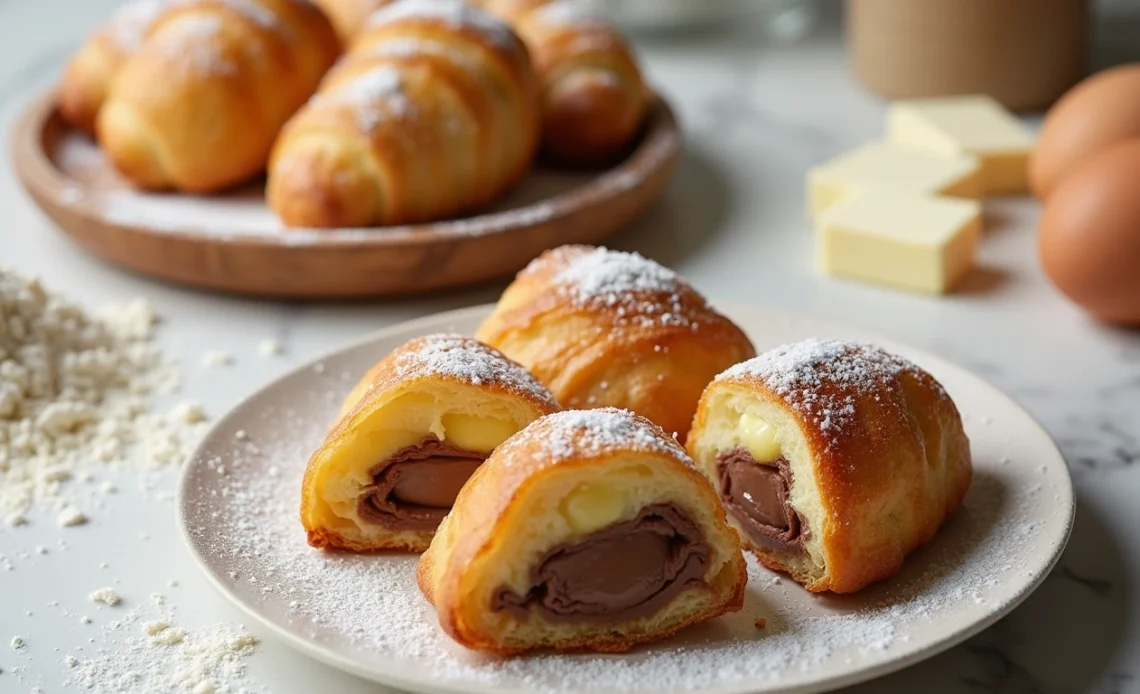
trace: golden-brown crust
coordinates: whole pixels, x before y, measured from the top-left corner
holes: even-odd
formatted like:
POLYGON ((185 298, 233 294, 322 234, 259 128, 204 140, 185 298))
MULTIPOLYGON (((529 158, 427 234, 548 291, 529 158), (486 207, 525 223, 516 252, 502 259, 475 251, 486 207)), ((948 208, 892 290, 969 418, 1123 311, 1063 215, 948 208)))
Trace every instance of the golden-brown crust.
POLYGON ((645 85, 635 57, 626 39, 616 27, 598 17, 583 12, 581 8, 561 0, 486 0, 487 8, 510 21, 530 49, 535 68, 543 84, 543 151, 559 163, 575 166, 592 166, 610 161, 626 152, 639 130, 648 109, 650 92, 645 85))
POLYGON ((786 572, 812 592, 850 593, 897 573, 907 555, 930 540, 952 512, 960 505, 970 485, 972 468, 969 445, 956 406, 938 381, 919 367, 874 347, 851 345, 840 368, 862 369, 866 358, 884 359, 881 370, 872 368, 866 378, 834 378, 824 369, 813 370, 808 397, 801 385, 744 364, 722 375, 710 386, 697 411, 689 444, 692 451, 708 424, 710 395, 723 387, 741 387, 778 404, 793 418, 806 440, 814 466, 814 479, 824 506, 824 528, 809 529, 821 537, 826 567, 823 577, 815 577, 783 559, 783 555, 753 546, 749 547, 767 567, 786 572), (838 410, 827 404, 851 405, 851 414, 823 423, 838 410))
POLYGON ((426 3, 412 7, 397 4, 373 14, 355 38, 350 50, 322 84, 318 96, 287 125, 272 154, 267 191, 269 203, 287 225, 322 228, 403 224, 443 219, 487 203, 519 180, 527 172, 537 147, 539 120, 537 84, 525 46, 506 25, 474 8, 462 6, 454 18, 434 14, 426 3))
MULTIPOLYGON (((623 453, 651 456, 662 466, 688 479, 701 504, 719 510, 725 541, 731 543, 732 593, 724 602, 689 616, 684 622, 665 629, 633 635, 617 633, 589 636, 553 645, 555 651, 575 651, 624 652, 636 644, 666 638, 685 626, 742 608, 747 572, 736 535, 728 527, 717 493, 672 438, 661 429, 644 418, 625 412, 619 414, 636 422, 637 429, 654 432, 652 437, 626 437, 621 440, 595 440, 585 428, 575 432, 568 438, 557 429, 580 412, 568 412, 539 419, 501 445, 476 472, 461 491, 452 510, 417 566, 417 583, 428 600, 436 607, 442 629, 464 647, 509 656, 530 649, 520 646, 511 648, 480 628, 478 614, 487 608, 471 595, 466 568, 476 564, 502 542, 505 530, 524 522, 517 501, 552 468, 589 466, 623 453), (550 441, 558 441, 557 451, 553 450, 550 441)), ((611 409, 594 414, 606 416, 620 411, 611 409)))
POLYGON ((440 334, 415 338, 385 356, 370 369, 346 397, 337 420, 310 459, 302 482, 300 514, 310 545, 320 548, 338 548, 356 551, 369 551, 379 549, 405 549, 411 551, 424 551, 430 542, 429 533, 401 533, 397 539, 381 547, 357 542, 330 529, 313 523, 305 510, 314 506, 319 492, 316 477, 325 459, 370 415, 385 404, 392 393, 426 380, 447 380, 459 383, 472 384, 470 374, 442 370, 419 358, 434 345, 443 345, 450 349, 462 349, 486 356, 493 362, 501 362, 502 370, 480 373, 477 386, 485 392, 517 399, 533 410, 534 418, 557 411, 561 408, 554 398, 523 369, 496 350, 470 337, 440 334))
POLYGON ((175 188, 189 192, 210 193, 238 184, 263 171, 273 142, 283 123, 307 99, 340 50, 333 27, 319 10, 306 0, 251 0, 241 4, 218 0, 187 0, 166 5, 150 26, 140 49, 128 58, 114 77, 96 123, 99 142, 114 165, 138 187, 149 189, 175 188))
POLYGON ((717 373, 756 354, 745 332, 713 309, 688 283, 657 265, 649 271, 664 273, 650 281, 620 288, 620 296, 600 291, 593 297, 567 286, 561 273, 591 253, 611 253, 617 266, 630 257, 630 273, 642 270, 644 259, 583 246, 565 246, 547 252, 520 273, 504 293, 491 316, 480 326, 476 336, 530 369, 566 408, 616 406, 637 412, 684 440, 703 390, 717 373))

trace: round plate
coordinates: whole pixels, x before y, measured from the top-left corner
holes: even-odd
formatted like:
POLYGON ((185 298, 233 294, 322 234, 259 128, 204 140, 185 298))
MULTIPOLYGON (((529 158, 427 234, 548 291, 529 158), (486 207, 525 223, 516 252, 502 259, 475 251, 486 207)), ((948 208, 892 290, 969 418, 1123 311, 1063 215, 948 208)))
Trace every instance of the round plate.
POLYGON ((18 120, 11 140, 15 172, 34 200, 61 228, 90 252, 124 267, 175 282, 226 292, 304 299, 342 298, 410 294, 473 283, 514 273, 546 248, 569 243, 595 243, 627 224, 656 198, 669 179, 681 152, 680 132, 670 106, 658 97, 653 104, 640 140, 625 160, 605 171, 573 172, 536 169, 484 215, 430 224, 367 229, 286 229, 265 204, 263 182, 225 194, 207 197, 136 192, 115 172, 92 140, 65 125, 51 93, 31 104, 18 120))
POLYGON ((1072 486, 1064 460, 1046 432, 1012 400, 969 372, 927 353, 853 330, 771 310, 732 306, 725 312, 748 332, 760 350, 812 336, 872 340, 928 369, 944 384, 962 412, 974 455, 975 477, 966 501, 929 544, 912 555, 898 575, 853 596, 815 596, 751 562, 744 610, 689 628, 671 639, 616 656, 545 654, 502 660, 466 651, 439 631, 435 613, 417 589, 413 575, 416 557, 402 554, 351 555, 310 550, 298 518, 300 482, 308 457, 331 425, 343 396, 376 359, 413 337, 437 331, 472 332, 490 310, 489 305, 439 315, 390 328, 288 374, 246 400, 214 426, 186 468, 180 491, 180 524, 194 556, 217 588, 267 629, 305 653, 346 671, 406 690, 421 692, 671 693, 816 692, 862 681, 922 660, 969 637, 1008 613, 1037 587, 1057 560, 1068 538, 1075 510, 1072 486))

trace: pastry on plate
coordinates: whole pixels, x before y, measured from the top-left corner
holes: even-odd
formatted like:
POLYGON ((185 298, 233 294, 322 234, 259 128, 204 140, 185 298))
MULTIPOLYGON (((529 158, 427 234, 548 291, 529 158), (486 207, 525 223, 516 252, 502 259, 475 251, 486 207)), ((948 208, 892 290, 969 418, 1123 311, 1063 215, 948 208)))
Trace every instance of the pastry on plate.
POLYGON ((690 454, 722 495, 730 521, 746 544, 768 568, 788 573, 812 592, 853 593, 900 570, 906 555, 929 540, 965 497, 972 475, 971 451, 957 408, 939 382, 917 365, 869 344, 813 339, 774 349, 721 373, 704 393, 687 443, 690 454))
POLYGON ((322 82, 319 92, 287 125, 275 147, 269 169, 267 191, 269 204, 287 226, 324 228, 383 226, 441 220, 480 206, 503 193, 526 173, 537 149, 539 122, 537 82, 525 46, 504 21, 459 0, 400 0, 371 14, 350 50, 322 82))
POLYGON ((140 44, 115 73, 96 122, 97 140, 115 167, 136 186, 145 189, 175 189, 196 193, 216 192, 246 181, 264 171, 273 142, 284 122, 309 98, 341 49, 331 24, 309 0, 177 0, 165 3, 149 25, 140 44))
POLYGON ((637 254, 584 246, 564 246, 543 254, 518 275, 478 331, 476 336, 526 367, 551 389, 558 401, 568 408, 616 407, 630 409, 684 439, 702 391, 717 373, 756 354, 746 335, 727 318, 716 312, 694 288, 672 271, 637 254))
POLYGON ((483 0, 487 8, 510 21, 529 48, 542 86, 543 100, 543 151, 557 162, 574 165, 594 165, 609 162, 628 151, 644 120, 651 98, 632 50, 623 34, 609 22, 576 0, 483 0))
POLYGON ((97 114, 103 104, 110 83, 125 60, 137 51, 150 26, 162 7, 161 0, 135 0, 121 6, 107 22, 94 31, 68 63, 59 90, 59 110, 65 121, 90 135, 94 135, 97 114))
POLYGON ((738 539, 728 524, 715 491, 673 439, 652 423, 625 410, 562 411, 538 420, 497 448, 460 493, 452 510, 417 567, 418 585, 437 610, 442 628, 463 646, 506 655, 534 649, 624 651, 638 643, 661 639, 686 626, 742 607, 746 573, 738 539))
POLYGON ((440 334, 412 340, 377 363, 346 398, 338 421, 310 459, 303 481, 301 517, 311 545, 362 551, 386 549, 424 550, 428 545, 441 519, 447 514, 459 490, 497 445, 538 417, 560 409, 551 395, 525 369, 470 337, 440 334))

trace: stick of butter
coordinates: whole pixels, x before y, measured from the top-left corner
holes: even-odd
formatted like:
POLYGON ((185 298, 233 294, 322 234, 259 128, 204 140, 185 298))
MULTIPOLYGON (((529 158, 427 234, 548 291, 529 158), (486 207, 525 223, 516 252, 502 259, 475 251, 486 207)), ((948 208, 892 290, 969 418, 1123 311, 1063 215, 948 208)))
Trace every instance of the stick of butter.
POLYGON ((855 195, 834 204, 816 220, 818 260, 822 271, 828 274, 891 285, 929 293, 945 293, 973 266, 982 224, 982 207, 977 201, 875 190, 855 195))
POLYGON ((975 157, 962 154, 938 155, 893 143, 880 141, 867 144, 813 168, 808 174, 809 212, 814 217, 844 198, 872 189, 894 190, 906 193, 924 193, 969 198, 980 198, 982 191, 981 166, 975 157))
POLYGON ((1028 160, 1034 145, 1034 137, 1016 118, 989 96, 967 96, 903 101, 892 104, 888 109, 887 122, 888 137, 891 141, 935 154, 947 155, 968 154, 976 156, 981 163, 984 194, 990 195, 1021 194, 1028 190, 1028 160))

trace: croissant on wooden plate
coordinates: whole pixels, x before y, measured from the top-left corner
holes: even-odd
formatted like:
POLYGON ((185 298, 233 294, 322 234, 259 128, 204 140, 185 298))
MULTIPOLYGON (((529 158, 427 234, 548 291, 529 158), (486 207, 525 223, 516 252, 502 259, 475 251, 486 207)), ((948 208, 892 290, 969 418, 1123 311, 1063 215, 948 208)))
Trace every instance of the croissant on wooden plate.
POLYGON ((536 82, 526 48, 505 23, 459 0, 402 0, 374 12, 344 59, 331 71, 312 100, 288 123, 273 151, 268 178, 268 201, 286 225, 304 227, 361 227, 435 221, 484 204, 498 196, 526 173, 537 147, 539 123, 536 82))
POLYGON ((165 4, 149 24, 139 46, 115 73, 97 117, 96 129, 99 142, 114 165, 137 186, 146 189, 175 189, 200 193, 215 192, 245 181, 264 170, 276 134, 291 114, 307 100, 340 50, 333 27, 319 10, 307 0, 173 0, 165 4))

